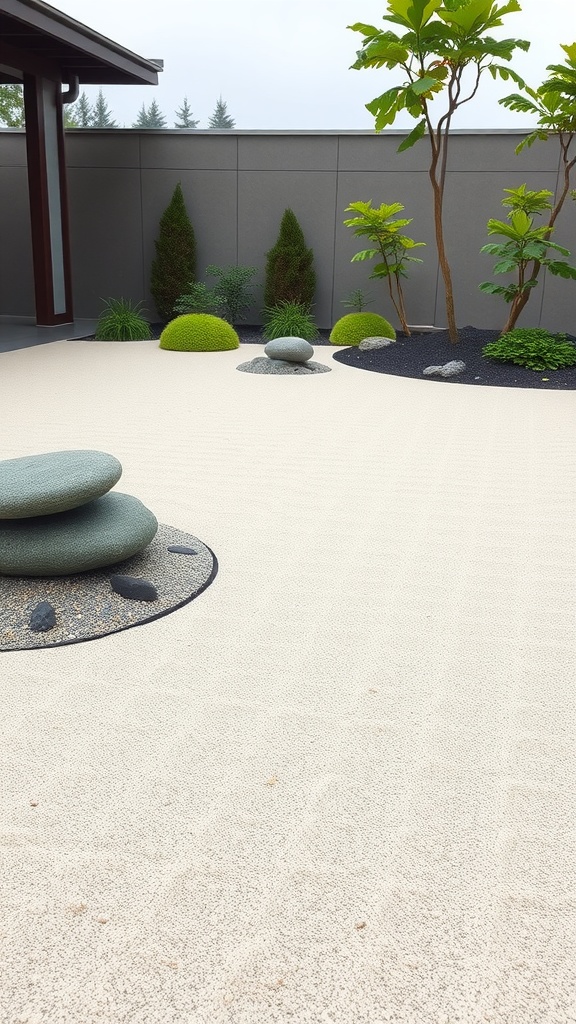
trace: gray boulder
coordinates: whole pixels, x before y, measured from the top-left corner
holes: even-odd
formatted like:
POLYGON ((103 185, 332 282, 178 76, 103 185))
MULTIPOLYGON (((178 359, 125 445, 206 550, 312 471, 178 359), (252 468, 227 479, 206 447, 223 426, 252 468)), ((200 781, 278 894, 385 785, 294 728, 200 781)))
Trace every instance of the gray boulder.
POLYGON ((394 339, 377 336, 372 336, 367 338, 366 338, 360 343, 358 347, 360 351, 366 351, 377 350, 388 346, 394 343, 394 339))
POLYGON ((0 521, 0 573, 9 576, 61 576, 115 564, 139 552, 151 542, 157 532, 158 524, 155 516, 137 498, 114 491, 75 509, 29 519, 13 519, 0 521))
POLYGON ((62 512, 82 505, 108 492, 120 478, 122 471, 121 463, 113 456, 103 452, 88 450, 68 450, 0 461, 0 520, 27 518, 62 512))
POLYGON ((298 337, 282 337, 270 341, 266 345, 264 349, 265 354, 271 359, 287 361, 298 363, 304 363, 311 359, 314 354, 314 347, 307 341, 298 337))
POLYGON ((297 363, 289 361, 272 359, 265 357, 257 357, 249 362, 243 363, 237 366, 237 369, 243 372, 259 374, 294 375, 305 375, 330 372, 331 367, 311 361, 305 363, 297 363))
POLYGON ((460 360, 453 360, 441 365, 433 365, 426 367, 423 371, 423 375, 438 375, 444 377, 449 377, 457 375, 466 369, 466 364, 460 360))

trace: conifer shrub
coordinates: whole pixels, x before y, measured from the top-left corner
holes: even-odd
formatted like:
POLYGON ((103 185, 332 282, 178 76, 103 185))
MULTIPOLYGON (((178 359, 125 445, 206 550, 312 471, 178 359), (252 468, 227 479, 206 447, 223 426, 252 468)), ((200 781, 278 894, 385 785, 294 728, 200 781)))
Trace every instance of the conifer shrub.
POLYGON ((208 314, 198 314, 184 314, 174 319, 166 326, 161 335, 159 347, 163 349, 177 351, 195 351, 199 352, 229 350, 239 348, 239 337, 231 325, 224 319, 208 314))
POLYGON ((296 302, 310 307, 313 302, 316 285, 316 277, 313 267, 313 250, 307 248, 302 230, 296 217, 292 210, 287 207, 282 218, 278 238, 275 244, 266 255, 266 262, 264 300, 266 307, 274 307, 283 301, 296 302))
POLYGON ((482 352, 484 357, 525 367, 534 371, 553 370, 576 364, 576 346, 568 341, 565 334, 553 335, 542 329, 515 328, 503 334, 496 340, 483 347, 482 352))
POLYGON ((172 197, 161 218, 158 238, 155 242, 156 256, 152 263, 150 288, 160 317, 165 321, 171 320, 176 302, 186 291, 190 283, 196 279, 196 246, 193 228, 188 216, 180 182, 175 187, 172 197))
POLYGON ((384 337, 396 340, 396 333, 393 327, 383 316, 370 312, 345 314, 334 326, 329 337, 330 342, 336 345, 347 346, 358 346, 366 337, 384 337))

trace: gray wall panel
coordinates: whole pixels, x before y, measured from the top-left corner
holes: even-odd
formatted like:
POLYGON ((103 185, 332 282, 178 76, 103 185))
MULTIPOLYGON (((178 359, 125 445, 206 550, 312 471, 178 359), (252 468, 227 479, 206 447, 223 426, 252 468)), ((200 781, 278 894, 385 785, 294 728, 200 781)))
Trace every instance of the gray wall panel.
POLYGON ((71 234, 71 251, 74 288, 74 308, 76 317, 93 317, 99 315, 102 305, 101 299, 109 297, 142 300, 142 243, 139 171, 120 168, 79 168, 69 167, 68 181, 71 234))
POLYGON ((154 242, 158 236, 160 218, 172 196, 174 188, 180 181, 187 210, 195 233, 197 262, 197 279, 213 285, 215 278, 206 278, 204 272, 207 264, 226 265, 237 263, 237 232, 236 173, 229 170, 157 170, 147 169, 142 172, 143 292, 148 309, 155 315, 156 311, 149 288, 151 266, 155 253, 154 242))
MULTIPOLYGON (((155 313, 148 286, 159 221, 177 182, 181 181, 196 236, 199 280, 209 263, 258 265, 257 296, 249 317, 257 323, 262 303, 265 255, 276 239, 282 214, 288 205, 295 211, 314 254, 318 283, 315 311, 319 325, 327 328, 346 311, 340 302, 353 288, 361 287, 375 296, 372 308, 392 316, 384 282, 369 281, 371 263, 350 263, 351 255, 364 245, 343 224, 347 204, 358 199, 403 203, 413 221, 407 233, 428 245, 417 253, 425 262, 412 268, 405 286, 409 322, 445 324, 433 230, 431 189, 427 174, 429 147, 426 139, 405 154, 396 153, 403 133, 341 132, 196 132, 80 131, 67 132, 67 146, 75 315, 97 316, 102 295, 144 300, 151 315, 155 313)), ((508 308, 501 300, 479 293, 478 283, 492 277, 493 260, 478 251, 487 240, 486 223, 490 217, 506 217, 501 190, 527 183, 529 187, 556 189, 559 152, 557 142, 539 143, 516 157, 514 149, 523 134, 499 132, 457 132, 452 136, 445 206, 446 241, 454 275, 458 322, 490 327, 502 326, 508 308)), ((0 131, 0 229, 12 244, 0 247, 0 314, 34 315, 25 141, 23 132, 0 131)), ((536 291, 521 322, 540 325, 541 306, 549 328, 574 331, 576 285, 552 278, 536 291)), ((568 200, 555 237, 570 247, 575 241, 576 207, 568 200)))
POLYGON ((238 162, 239 170, 312 171, 331 171, 336 169, 338 142, 337 136, 321 136, 300 135, 296 134, 275 136, 272 146, 270 136, 240 136, 239 141, 238 162))
POLYGON ((330 322, 332 298, 332 273, 334 254, 334 217, 336 186, 336 171, 321 174, 311 171, 255 171, 239 173, 238 205, 239 217, 239 264, 258 266, 259 271, 256 277, 256 303, 252 313, 257 316, 263 305, 263 290, 267 252, 276 242, 285 208, 291 208, 298 219, 308 246, 313 249, 317 285, 314 314, 323 325, 330 322))
POLYGON ((97 130, 88 131, 79 129, 65 132, 66 158, 68 167, 105 167, 109 168, 120 167, 132 168, 140 166, 140 139, 138 133, 130 133, 117 130, 97 130))
POLYGON ((29 316, 34 309, 34 286, 28 188, 26 170, 19 166, 0 166, 0 314, 5 311, 16 316, 29 316))
POLYGON ((238 157, 238 139, 234 134, 224 135, 203 135, 194 131, 173 133, 159 132, 140 132, 142 168, 184 169, 236 169, 238 157))

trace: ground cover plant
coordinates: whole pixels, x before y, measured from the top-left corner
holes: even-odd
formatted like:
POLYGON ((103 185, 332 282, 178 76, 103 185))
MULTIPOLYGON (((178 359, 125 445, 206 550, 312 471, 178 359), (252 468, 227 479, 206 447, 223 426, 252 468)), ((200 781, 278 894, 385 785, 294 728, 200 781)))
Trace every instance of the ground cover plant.
POLYGON ((208 314, 187 314, 178 317, 171 321, 163 330, 160 337, 160 348, 175 351, 217 351, 234 349, 239 347, 239 338, 232 326, 224 319, 208 314))
POLYGON ((486 345, 482 350, 483 355, 488 358, 525 367, 533 371, 556 370, 560 368, 576 365, 576 346, 568 341, 565 334, 553 335, 543 329, 532 329, 516 328, 502 335, 496 340, 486 345))
POLYGON ((399 319, 402 330, 409 336, 411 332, 408 327, 401 279, 408 276, 406 265, 411 262, 422 263, 420 259, 408 254, 415 248, 426 244, 421 242, 416 242, 404 234, 401 229, 409 225, 413 219, 397 219, 395 215, 405 209, 401 203, 382 204, 377 208, 373 208, 371 202, 356 201, 352 203, 346 208, 346 212, 353 212, 358 215, 344 221, 344 225, 353 228, 355 236, 368 238, 376 246, 360 251, 353 256, 351 262, 362 261, 379 257, 381 262, 377 263, 370 275, 371 279, 386 279, 390 298, 399 319))
POLYGON ((147 340, 151 337, 150 325, 143 315, 142 302, 133 305, 130 300, 109 298, 105 301, 105 307, 98 320, 94 339, 108 341, 147 340))
POLYGON ((150 288, 160 317, 166 322, 173 316, 175 303, 185 291, 190 282, 196 279, 196 245, 194 231, 186 210, 181 184, 177 183, 171 199, 160 220, 159 235, 155 243, 156 256, 152 263, 150 288))

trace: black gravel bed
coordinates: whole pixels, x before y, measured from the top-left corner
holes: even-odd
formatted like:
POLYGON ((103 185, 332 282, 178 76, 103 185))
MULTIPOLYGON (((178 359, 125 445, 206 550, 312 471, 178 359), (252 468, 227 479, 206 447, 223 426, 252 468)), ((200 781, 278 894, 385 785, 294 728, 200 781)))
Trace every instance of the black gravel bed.
MULTIPOLYGON (((497 330, 484 330, 469 325, 459 329, 459 343, 451 343, 447 330, 430 333, 413 334, 410 338, 398 331, 397 341, 384 349, 362 352, 356 347, 346 348, 333 354, 334 360, 346 365, 374 372, 419 379, 445 384, 464 384, 484 386, 576 390, 576 366, 556 370, 536 371, 486 358, 482 354, 483 346, 497 339, 501 332, 497 330), (466 369, 455 377, 423 376, 423 368, 433 365, 442 365, 453 360, 462 360, 466 365, 466 369)), ((567 334, 567 340, 576 343, 576 337, 567 334)))

